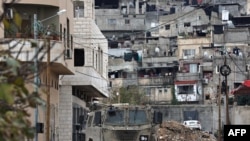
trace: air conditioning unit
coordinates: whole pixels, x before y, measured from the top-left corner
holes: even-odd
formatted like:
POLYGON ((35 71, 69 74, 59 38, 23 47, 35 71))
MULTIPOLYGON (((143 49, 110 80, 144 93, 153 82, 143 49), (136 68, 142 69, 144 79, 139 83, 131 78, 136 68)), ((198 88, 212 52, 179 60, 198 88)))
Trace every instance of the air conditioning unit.
POLYGON ((208 79, 207 78, 203 78, 202 84, 203 83, 204 84, 208 84, 208 79))
POLYGON ((70 49, 66 49, 65 52, 65 59, 72 59, 72 50, 70 49))

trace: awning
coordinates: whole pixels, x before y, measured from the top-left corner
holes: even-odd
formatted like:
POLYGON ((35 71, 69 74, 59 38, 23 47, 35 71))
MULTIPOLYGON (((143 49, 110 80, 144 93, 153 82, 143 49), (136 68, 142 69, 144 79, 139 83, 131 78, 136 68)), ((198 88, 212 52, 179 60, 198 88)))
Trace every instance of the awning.
POLYGON ((175 85, 188 84, 196 84, 197 82, 197 80, 188 80, 186 81, 175 81, 175 85))
POLYGON ((236 95, 250 95, 250 80, 245 80, 240 86, 235 89, 231 91, 231 94, 236 95))

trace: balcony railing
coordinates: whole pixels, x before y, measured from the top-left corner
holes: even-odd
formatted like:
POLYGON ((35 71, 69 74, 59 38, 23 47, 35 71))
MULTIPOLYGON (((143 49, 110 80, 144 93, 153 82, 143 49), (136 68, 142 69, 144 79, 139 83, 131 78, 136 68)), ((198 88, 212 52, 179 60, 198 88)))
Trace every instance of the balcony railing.
MULTIPOLYGON (((6 39, 8 42, 5 43, 7 44, 2 44, 2 46, 1 50, 7 50, 11 52, 11 55, 21 61, 26 62, 33 62, 35 54, 35 50, 34 52, 35 47, 34 40, 18 39, 15 38, 10 40, 6 39)), ((51 66, 52 70, 61 74, 73 74, 71 69, 74 67, 70 65, 67 66, 65 60, 64 56, 65 52, 65 49, 62 43, 63 42, 54 41, 50 41, 50 52, 49 52, 51 57, 50 58, 50 62, 54 62, 53 63, 51 66)), ((46 46, 45 40, 42 40, 38 39, 39 50, 38 57, 39 63, 44 64, 46 64, 47 60, 47 54, 48 54, 46 46)))
POLYGON ((161 77, 156 77, 140 78, 138 80, 138 84, 141 86, 157 86, 168 85, 172 85, 174 82, 174 80, 172 76, 163 77, 163 76, 161 77))

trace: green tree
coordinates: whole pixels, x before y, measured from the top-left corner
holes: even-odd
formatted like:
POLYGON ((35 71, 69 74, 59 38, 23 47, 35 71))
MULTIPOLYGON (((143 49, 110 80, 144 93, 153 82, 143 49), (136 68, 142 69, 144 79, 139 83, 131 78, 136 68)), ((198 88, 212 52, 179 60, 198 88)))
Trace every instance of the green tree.
POLYGON ((2 68, 0 72, 1 76, 0 77, 0 130, 0 140, 9 141, 14 141, 26 138, 32 138, 34 134, 34 127, 33 129, 29 120, 29 114, 26 108, 35 108, 36 104, 40 104, 41 100, 37 93, 30 93, 24 84, 27 83, 27 78, 32 71, 32 66, 29 66, 18 61, 11 57, 6 57, 6 61, 1 63, 0 67, 2 68))
MULTIPOLYGON (((33 83, 34 71, 34 64, 30 63, 21 62, 15 58, 11 56, 12 52, 11 51, 15 46, 4 51, 1 47, 0 53, 0 57, 6 59, 0 61, 0 141, 20 141, 29 138, 33 138, 35 132, 35 128, 33 128, 29 119, 30 115, 28 112, 28 108, 35 108, 37 105, 42 104, 42 101, 38 94, 38 93, 28 91, 26 84, 33 83)), ((0 23, 4 23, 8 28, 8 23, 4 22, 4 17, 6 10, 3 3, 8 2, 4 0, 2 1, 4 12, 0 14, 0 23)), ((3 44, 7 44, 13 40, 0 40, 0 46, 3 46, 3 44)), ((16 24, 19 25, 21 20, 19 17, 16 24)), ((11 1, 7 1, 11 4, 12 4, 16 1, 14 0, 11 1)))

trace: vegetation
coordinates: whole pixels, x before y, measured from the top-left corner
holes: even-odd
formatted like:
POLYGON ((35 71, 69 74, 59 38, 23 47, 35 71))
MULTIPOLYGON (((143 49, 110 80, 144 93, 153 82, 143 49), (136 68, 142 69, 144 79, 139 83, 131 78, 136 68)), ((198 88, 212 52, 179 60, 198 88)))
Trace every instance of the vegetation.
MULTIPOLYGON (((24 140, 28 138, 33 138, 35 132, 35 128, 33 128, 29 119, 30 115, 28 111, 29 108, 34 108, 38 105, 43 103, 37 92, 30 92, 27 88, 27 84, 32 84, 34 76, 34 65, 31 63, 27 63, 21 62, 12 56, 11 57, 12 51, 16 46, 12 46, 7 50, 0 50, 0 58, 2 59, 0 63, 0 123, 0 141, 17 141, 24 140)), ((0 22, 3 23, 6 29, 10 28, 11 25, 4 17, 6 10, 3 4, 4 12, 0 14, 0 22)), ((16 15, 13 21, 16 26, 20 27, 21 21, 20 16, 16 15)), ((0 46, 7 44, 13 40, 3 40, 0 42, 0 46)), ((16 1, 14 0, 7 2, 13 3, 16 1)), ((3 0, 2 3, 7 1, 3 0)), ((17 30, 21 30, 19 27, 17 30)), ((21 52, 22 47, 19 51, 21 52)))
POLYGON ((5 63, 1 63, 1 68, 0 74, 1 72, 0 81, 0 107, 1 105, 0 114, 0 140, 9 141, 14 141, 26 138, 32 138, 35 130, 31 126, 31 124, 28 118, 29 114, 26 108, 33 108, 39 103, 40 99, 37 93, 30 93, 25 86, 25 82, 27 79, 28 73, 31 73, 31 68, 20 62, 11 57, 7 57, 5 63))

